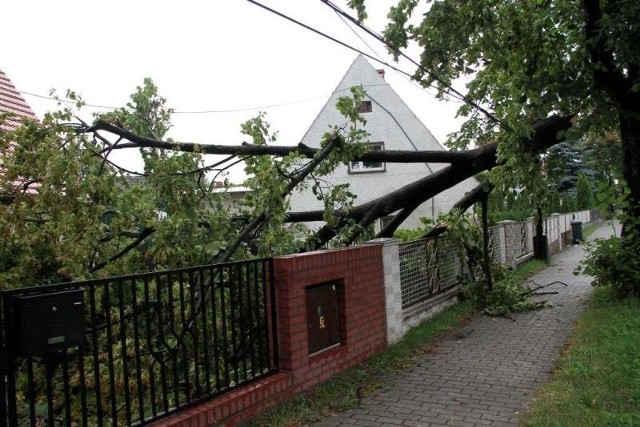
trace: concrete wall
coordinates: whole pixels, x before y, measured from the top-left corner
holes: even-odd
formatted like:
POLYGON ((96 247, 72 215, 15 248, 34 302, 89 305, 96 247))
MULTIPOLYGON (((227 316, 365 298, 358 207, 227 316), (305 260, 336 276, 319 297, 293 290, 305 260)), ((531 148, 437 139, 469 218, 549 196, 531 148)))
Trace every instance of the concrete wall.
MULTIPOLYGON (((530 259, 533 255, 533 237, 535 233, 535 222, 533 218, 521 222, 506 220, 498 223, 488 231, 493 235, 494 261, 499 262, 508 266, 513 269, 520 263, 530 259)), ((543 220, 543 232, 547 236, 549 256, 552 256, 573 243, 571 223, 576 219, 585 224, 601 219, 598 210, 584 210, 562 214, 555 213, 543 220)))
MULTIPOLYGON (((410 330, 426 320, 432 317, 458 302, 459 286, 454 287, 427 300, 406 309, 402 308, 402 286, 400 274, 399 239, 374 239, 368 243, 382 244, 384 268, 384 278, 386 309, 386 334, 388 344, 396 343, 410 330)), ((455 267, 459 269, 460 265, 455 267)))

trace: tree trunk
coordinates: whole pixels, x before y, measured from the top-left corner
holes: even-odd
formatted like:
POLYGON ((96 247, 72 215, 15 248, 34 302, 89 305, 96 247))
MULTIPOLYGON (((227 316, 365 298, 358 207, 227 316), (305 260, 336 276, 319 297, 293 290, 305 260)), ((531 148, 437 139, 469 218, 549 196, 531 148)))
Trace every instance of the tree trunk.
POLYGON ((493 292, 493 282, 491 272, 491 261, 489 251, 488 219, 488 203, 489 191, 484 191, 483 196, 481 200, 482 216, 483 247, 483 256, 482 267, 486 279, 489 292, 493 292))
POLYGON ((636 236, 640 237, 640 118, 628 114, 620 113, 620 130, 623 152, 623 176, 629 189, 629 205, 626 212, 631 218, 624 225, 623 234, 628 234, 635 230, 636 236))

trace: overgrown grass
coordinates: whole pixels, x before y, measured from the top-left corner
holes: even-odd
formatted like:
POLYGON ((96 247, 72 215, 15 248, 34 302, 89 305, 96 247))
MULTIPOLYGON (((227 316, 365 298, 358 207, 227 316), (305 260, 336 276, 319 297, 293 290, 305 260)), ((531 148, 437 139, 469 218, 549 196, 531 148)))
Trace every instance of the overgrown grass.
POLYGON ((476 311, 469 302, 462 302, 439 314, 410 331, 400 342, 388 347, 382 352, 346 372, 323 384, 314 388, 259 416, 250 422, 250 426, 296 426, 321 419, 332 414, 354 408, 358 405, 360 398, 377 390, 383 386, 388 375, 413 365, 421 358, 432 350, 432 341, 461 323, 476 311))
POLYGON ((579 320, 576 332, 558 363, 552 382, 544 387, 535 399, 532 407, 521 423, 526 426, 623 426, 640 425, 640 354, 637 349, 640 342, 640 300, 635 298, 620 300, 610 298, 610 289, 600 287, 595 289, 594 296, 584 316, 579 320))

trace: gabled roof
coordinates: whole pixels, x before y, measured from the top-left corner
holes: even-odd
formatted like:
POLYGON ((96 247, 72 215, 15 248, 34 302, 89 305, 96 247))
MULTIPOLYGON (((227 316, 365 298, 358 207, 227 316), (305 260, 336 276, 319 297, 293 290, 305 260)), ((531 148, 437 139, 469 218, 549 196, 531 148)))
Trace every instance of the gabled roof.
MULTIPOLYGON (((349 95, 349 89, 353 86, 361 85, 366 93, 366 100, 372 101, 376 109, 384 110, 383 119, 377 123, 384 123, 384 127, 392 126, 404 135, 405 143, 403 147, 394 147, 394 149, 415 150, 444 150, 444 148, 386 80, 384 70, 376 70, 363 55, 358 55, 345 73, 338 85, 301 140, 306 144, 312 146, 319 144, 321 135, 327 130, 327 126, 341 123, 344 119, 337 111, 335 105, 339 97, 349 95)), ((369 122, 364 127, 371 135, 375 139, 380 136, 375 121, 368 120, 372 115, 365 115, 369 122)))
POLYGON ((19 126, 21 119, 25 118, 35 120, 37 120, 36 115, 21 95, 5 73, 0 68, 0 113, 8 112, 17 115, 14 117, 10 117, 3 122, 2 129, 11 130, 19 126))
MULTIPOLYGON (((302 143, 311 147, 318 147, 325 133, 337 126, 344 125, 346 120, 335 107, 338 98, 349 94, 349 87, 361 85, 366 93, 362 107, 366 124, 360 127, 368 133, 368 141, 384 150, 421 151, 444 151, 445 149, 436 139, 425 125, 386 80, 383 72, 374 68, 363 56, 357 56, 303 137, 302 143)), ((357 203, 366 203, 414 182, 420 178, 437 172, 447 167, 444 163, 386 163, 380 167, 378 162, 371 162, 374 166, 367 166, 368 170, 360 169, 362 162, 350 162, 350 165, 341 165, 323 179, 330 184, 349 184, 352 192, 358 195, 357 203)), ((440 212, 450 210, 451 206, 467 192, 475 188, 475 179, 470 178, 439 194, 422 204, 405 219, 403 226, 410 228, 423 227, 420 217, 434 217, 440 212)), ((296 211, 323 209, 322 203, 317 200, 315 195, 308 191, 294 194, 291 198, 291 210, 296 211)), ((309 225, 313 228, 321 224, 314 224, 309 225)))

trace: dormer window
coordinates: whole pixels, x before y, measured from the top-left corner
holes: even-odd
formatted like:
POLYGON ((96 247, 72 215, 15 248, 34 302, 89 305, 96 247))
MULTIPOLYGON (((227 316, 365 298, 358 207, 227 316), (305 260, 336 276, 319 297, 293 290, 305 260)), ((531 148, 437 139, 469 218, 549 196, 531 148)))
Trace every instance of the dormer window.
MULTIPOLYGON (((357 173, 380 172, 384 172, 386 169, 386 164, 383 162, 369 162, 358 160, 354 160, 349 163, 349 173, 357 173)), ((365 143, 369 151, 380 151, 384 150, 384 143, 380 142, 376 142, 374 143, 365 143)))

